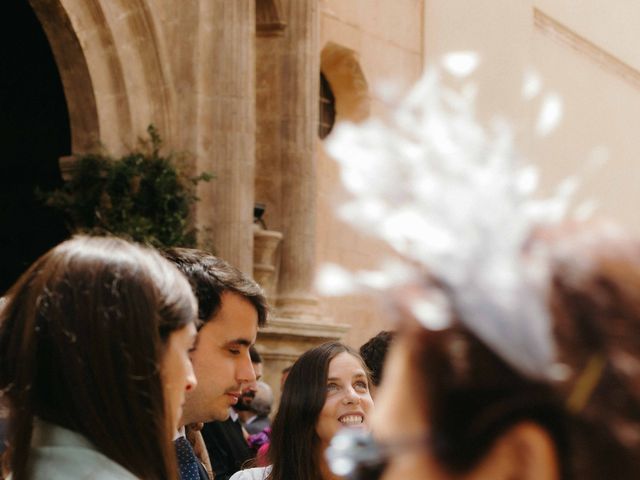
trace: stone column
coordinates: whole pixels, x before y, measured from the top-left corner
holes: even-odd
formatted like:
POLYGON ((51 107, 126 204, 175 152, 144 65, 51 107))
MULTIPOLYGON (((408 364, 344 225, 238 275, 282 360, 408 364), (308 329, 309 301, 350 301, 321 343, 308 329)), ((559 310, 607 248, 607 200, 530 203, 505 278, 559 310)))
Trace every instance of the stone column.
MULTIPOLYGON (((265 379, 273 388, 276 399, 275 409, 279 400, 281 371, 284 367, 289 366, 305 351, 327 341, 342 339, 350 327, 331 323, 319 315, 317 299, 311 293, 315 266, 316 170, 315 161, 318 118, 319 69, 317 0, 257 0, 256 95, 257 111, 256 160, 257 164, 256 185, 256 199, 266 204, 265 219, 268 228, 283 233, 279 254, 280 265, 275 314, 270 318, 268 326, 259 331, 257 345, 265 361, 265 379)), ((268 237, 274 238, 278 232, 257 231, 256 247, 268 237)), ((271 263, 257 259, 254 268, 257 275, 261 265, 271 263)), ((260 258, 260 252, 256 250, 256 259, 260 258)))
POLYGON ((255 148, 255 0, 208 0, 200 2, 197 56, 194 60, 197 78, 196 164, 199 171, 210 171, 217 177, 209 183, 201 183, 198 190, 200 200, 196 213, 196 222, 199 229, 199 242, 202 247, 214 250, 216 254, 241 270, 251 274, 253 258, 253 216, 254 194, 255 148))
POLYGON ((316 177, 316 146, 318 115, 319 75, 319 62, 318 35, 319 31, 318 0, 284 0, 280 2, 286 28, 284 32, 281 68, 282 95, 281 102, 281 168, 282 176, 281 223, 283 236, 280 278, 277 304, 278 314, 282 317, 300 319, 317 316, 318 301, 311 293, 315 271, 316 177))
POLYGON ((286 28, 276 0, 257 0, 256 5, 256 160, 255 195, 256 201, 266 205, 263 219, 268 230, 282 231, 281 204, 282 200, 281 144, 282 140, 281 127, 281 108, 283 91, 281 82, 282 68, 283 37, 286 28))

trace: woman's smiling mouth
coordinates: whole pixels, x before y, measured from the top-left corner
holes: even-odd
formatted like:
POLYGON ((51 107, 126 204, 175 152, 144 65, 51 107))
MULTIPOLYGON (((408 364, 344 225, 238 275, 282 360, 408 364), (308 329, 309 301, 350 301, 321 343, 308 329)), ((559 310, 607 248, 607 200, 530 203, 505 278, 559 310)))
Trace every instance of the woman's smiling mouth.
POLYGON ((338 418, 339 422, 346 426, 358 426, 364 423, 364 415, 357 413, 351 413, 349 414, 345 414, 338 418))

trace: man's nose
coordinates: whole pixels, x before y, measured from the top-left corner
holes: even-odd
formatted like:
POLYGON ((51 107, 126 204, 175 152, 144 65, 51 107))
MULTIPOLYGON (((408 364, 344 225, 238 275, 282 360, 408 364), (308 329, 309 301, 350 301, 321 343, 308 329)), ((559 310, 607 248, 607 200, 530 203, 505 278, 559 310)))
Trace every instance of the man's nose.
POLYGON ((197 380, 191 361, 190 361, 188 362, 187 363, 187 370, 185 390, 190 391, 194 389, 197 385, 197 380))
POLYGON ((238 383, 242 384, 255 383, 256 381, 256 376, 248 351, 246 355, 240 360, 240 364, 238 365, 237 378, 238 383))

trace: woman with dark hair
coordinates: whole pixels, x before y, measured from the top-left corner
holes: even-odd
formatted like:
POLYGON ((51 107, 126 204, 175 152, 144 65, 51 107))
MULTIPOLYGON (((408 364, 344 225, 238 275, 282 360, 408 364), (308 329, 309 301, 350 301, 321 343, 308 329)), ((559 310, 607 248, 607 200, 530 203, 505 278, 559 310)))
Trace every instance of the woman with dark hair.
POLYGON ((171 440, 177 426, 185 391, 196 386, 188 354, 195 337, 196 303, 187 280, 167 261, 153 251, 116 238, 76 237, 55 247, 35 262, 8 292, 0 316, 0 386, 9 405, 8 449, 5 466, 14 480, 79 478, 114 479, 168 479, 177 477, 175 453, 171 440))
POLYGON ((232 476, 231 480, 327 480, 335 478, 328 468, 324 455, 324 451, 336 433, 342 429, 368 430, 369 420, 373 407, 373 402, 370 395, 368 372, 359 354, 353 349, 339 342, 330 342, 307 351, 293 365, 285 383, 279 409, 273 422, 269 455, 272 465, 265 468, 257 468, 241 471, 232 476))

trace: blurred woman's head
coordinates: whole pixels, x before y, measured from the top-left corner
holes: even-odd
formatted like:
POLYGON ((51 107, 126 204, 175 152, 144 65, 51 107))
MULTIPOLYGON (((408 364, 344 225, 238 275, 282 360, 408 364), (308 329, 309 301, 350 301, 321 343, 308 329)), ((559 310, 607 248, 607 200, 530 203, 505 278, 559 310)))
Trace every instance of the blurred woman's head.
POLYGON ((375 429, 379 438, 390 444, 401 442, 406 446, 401 453, 392 457, 384 478, 483 479, 499 480, 503 478, 566 479, 635 478, 640 470, 640 276, 640 243, 611 234, 610 229, 572 228, 542 234, 537 239, 550 247, 549 308, 553 322, 559 360, 570 373, 560 382, 546 382, 531 380, 509 365, 465 328, 459 325, 440 331, 427 331, 410 319, 404 319, 397 344, 393 347, 386 377, 377 401, 375 429), (415 389, 416 395, 407 396, 408 388, 415 389))
POLYGON ((77 432, 91 441, 99 451, 141 478, 172 478, 175 474, 175 461, 170 439, 176 424, 185 389, 193 387, 194 379, 188 359, 188 350, 193 342, 196 305, 188 283, 175 268, 155 252, 116 238, 76 237, 55 247, 35 262, 10 290, 0 316, 0 383, 10 406, 10 447, 9 468, 17 479, 24 477, 34 416, 77 432))
POLYGON ((373 404, 369 391, 368 373, 360 356, 354 349, 337 342, 329 342, 305 352, 293 365, 286 380, 278 412, 274 420, 269 455, 273 465, 271 478, 275 480, 294 479, 320 479, 325 469, 323 451, 337 431, 342 428, 368 429, 373 404))

